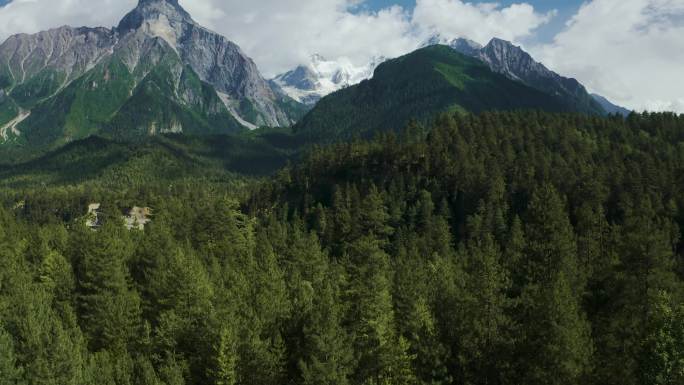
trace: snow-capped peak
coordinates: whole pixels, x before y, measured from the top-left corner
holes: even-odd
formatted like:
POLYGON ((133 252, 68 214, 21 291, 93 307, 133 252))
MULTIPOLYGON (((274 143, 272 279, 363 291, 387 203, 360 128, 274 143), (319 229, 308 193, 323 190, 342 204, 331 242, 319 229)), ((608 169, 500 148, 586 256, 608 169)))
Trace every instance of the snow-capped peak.
POLYGON ((483 45, 475 41, 471 40, 467 38, 460 37, 456 38, 449 38, 443 35, 439 34, 434 34, 424 41, 421 45, 421 47, 425 47, 440 44, 449 46, 457 51, 465 54, 471 56, 475 56, 477 52, 483 49, 483 45))
POLYGON ((327 59, 319 54, 315 54, 310 57, 309 62, 283 74, 276 76, 273 80, 283 91, 296 100, 309 105, 315 104, 318 100, 327 95, 338 90, 358 83, 371 77, 375 69, 385 58, 380 57, 372 59, 368 65, 362 66, 355 66, 350 59, 343 57, 332 60, 327 59))

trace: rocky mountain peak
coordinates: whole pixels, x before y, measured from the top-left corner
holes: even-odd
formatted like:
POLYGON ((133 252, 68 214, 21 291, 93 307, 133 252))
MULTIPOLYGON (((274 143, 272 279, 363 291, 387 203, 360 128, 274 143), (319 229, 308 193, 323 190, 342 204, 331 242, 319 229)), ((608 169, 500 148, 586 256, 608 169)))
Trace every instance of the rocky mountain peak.
POLYGON ((178 0, 139 0, 139 6, 146 4, 153 3, 158 3, 163 2, 178 5, 178 0))
POLYGON ((497 38, 493 38, 482 50, 487 51, 501 55, 516 56, 523 58, 527 60, 534 61, 531 56, 520 47, 515 45, 508 41, 497 38))
POLYGON ((527 85, 554 96, 562 98, 570 102, 574 107, 579 106, 586 112, 600 114, 605 113, 604 108, 589 95, 584 87, 575 79, 563 77, 550 70, 541 63, 536 61, 533 57, 520 47, 508 41, 498 38, 493 38, 487 45, 483 47, 466 39, 456 39, 449 44, 454 50, 477 59, 489 66, 492 71, 499 73, 513 80, 519 81, 527 85))
POLYGON ((478 56, 483 47, 482 45, 472 40, 467 39, 463 38, 459 38, 452 40, 449 44, 449 46, 458 52, 462 53, 468 56, 478 56))
POLYGON ((34 145, 51 145, 78 139, 72 135, 64 117, 68 113, 81 114, 86 109, 72 100, 102 101, 104 113, 93 120, 83 135, 97 133, 105 128, 118 127, 115 135, 126 137, 172 132, 216 133, 265 126, 288 126, 299 117, 304 108, 265 80, 252 60, 233 42, 195 22, 176 0, 139 0, 137 6, 123 17, 118 26, 112 29, 63 27, 30 35, 26 34, 13 36, 0 46, 0 110, 10 112, 0 117, 0 128, 10 123, 12 129, 3 132, 16 132, 34 145), (48 100, 68 100, 55 109, 48 100), (90 98, 91 94, 108 94, 103 100, 90 98), (52 136, 38 135, 39 130, 49 130, 52 136), (74 94, 89 96, 73 98, 74 94), (41 107, 40 113, 31 113, 41 107))
POLYGON ((120 34, 124 34, 132 30, 137 30, 143 27, 152 26, 152 29, 172 29, 177 31, 181 31, 184 24, 195 24, 189 13, 184 10, 180 5, 177 0, 139 0, 138 6, 126 15, 121 21, 117 29, 120 34))

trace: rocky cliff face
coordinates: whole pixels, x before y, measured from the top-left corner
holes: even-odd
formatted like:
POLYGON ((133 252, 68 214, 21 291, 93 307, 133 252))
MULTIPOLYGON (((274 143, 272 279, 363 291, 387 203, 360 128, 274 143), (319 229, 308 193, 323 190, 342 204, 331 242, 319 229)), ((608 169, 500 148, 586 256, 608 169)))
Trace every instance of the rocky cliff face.
POLYGON ((519 81, 539 90, 560 98, 564 100, 574 109, 588 113, 601 115, 606 113, 602 106, 591 97, 584 86, 574 79, 561 76, 547 68, 542 64, 534 60, 527 52, 507 41, 495 38, 483 47, 476 43, 465 39, 456 39, 447 43, 451 47, 462 54, 479 59, 489 66, 492 71, 502 74, 513 80, 519 81))
POLYGON ((236 45, 225 38, 197 24, 176 0, 140 0, 138 6, 124 17, 115 29, 63 27, 31 35, 22 34, 11 37, 0 46, 0 89, 3 93, 0 103, 0 128, 4 133, 9 131, 4 125, 12 123, 12 132, 18 132, 18 141, 65 142, 95 133, 115 135, 186 131, 197 133, 215 133, 259 126, 284 126, 295 122, 298 105, 274 85, 268 83, 260 74, 254 62, 236 45), (16 116, 27 116, 17 124, 16 116), (95 98, 100 98, 97 106, 93 105, 95 98))
POLYGON ((0 86, 7 91, 16 91, 27 83, 38 81, 42 83, 44 94, 38 95, 24 95, 35 97, 46 97, 70 81, 82 75, 102 59, 111 53, 116 40, 115 32, 105 28, 74 28, 66 26, 31 35, 23 34, 12 36, 0 46, 0 86))
POLYGON ((176 0, 141 0, 137 8, 124 17, 117 28, 118 35, 123 39, 133 36, 137 40, 152 37, 164 40, 177 52, 183 63, 190 66, 199 76, 201 80, 211 84, 223 97, 231 111, 241 119, 255 125, 284 126, 293 123, 293 118, 281 108, 282 97, 260 74, 256 65, 239 47, 222 36, 202 27, 194 21, 186 11, 182 9, 176 0))

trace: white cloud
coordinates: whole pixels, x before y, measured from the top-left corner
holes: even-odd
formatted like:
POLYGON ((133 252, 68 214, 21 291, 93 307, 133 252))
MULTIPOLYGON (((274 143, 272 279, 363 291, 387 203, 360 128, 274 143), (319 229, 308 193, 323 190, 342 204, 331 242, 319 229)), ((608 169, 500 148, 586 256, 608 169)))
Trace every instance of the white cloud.
POLYGON ((270 76, 306 61, 312 54, 317 53, 330 58, 347 57, 357 64, 365 63, 371 56, 396 56, 411 50, 416 44, 412 35, 409 15, 400 7, 387 8, 377 12, 352 12, 352 7, 357 4, 357 0, 320 0, 312 1, 290 0, 254 0, 249 2, 240 0, 188 0, 180 2, 200 23, 223 34, 240 45, 257 63, 266 74, 270 76))
POLYGON ((103 26, 110 27, 117 24, 124 14, 136 5, 138 0, 15 0, 0 9, 0 39, 4 39, 13 34, 20 33, 34 33, 39 31, 64 25, 79 26, 103 26))
POLYGON ((541 14, 536 11, 532 5, 526 3, 514 4, 507 7, 501 7, 496 3, 465 3, 459 0, 417 0, 413 18, 414 25, 425 33, 439 33, 448 38, 466 37, 485 45, 491 38, 496 37, 511 41, 516 41, 532 34, 535 29, 546 23, 554 16, 555 12, 541 14))
MULTIPOLYGON (((418 0, 413 13, 398 6, 386 8, 377 12, 360 11, 362 0, 317 0, 313 1, 291 0, 180 0, 181 5, 185 7, 198 22, 226 36, 237 43, 252 57, 267 76, 271 76, 304 62, 315 52, 332 59, 343 57, 358 65, 364 65, 374 56, 395 57, 415 49, 431 31, 441 31, 446 37, 467 36, 485 43, 492 37, 497 36, 512 40, 529 35, 533 29, 546 21, 550 15, 539 15, 528 3, 503 7, 493 4, 474 5, 458 0, 418 0)), ((0 9, 0 38, 5 38, 11 34, 21 32, 31 33, 61 25, 114 26, 127 11, 135 6, 137 0, 15 0, 8 6, 0 9)))
POLYGON ((584 4, 568 24, 567 29, 557 35, 553 43, 532 49, 536 56, 549 67, 564 75, 576 77, 591 90, 605 96, 614 102, 636 110, 670 110, 684 112, 684 26, 684 0, 594 0, 584 4))
POLYGON ((439 32, 446 37, 466 36, 484 43, 495 36, 513 40, 528 36, 535 28, 548 21, 552 14, 541 15, 528 4, 515 4, 505 8, 493 3, 475 5, 458 0, 417 0, 415 9, 412 13, 398 6, 387 8, 377 12, 352 12, 358 9, 359 0, 320 0, 312 1, 290 0, 254 0, 249 2, 233 0, 187 0, 181 2, 199 21, 234 40, 251 55, 267 75, 273 75, 306 61, 311 54, 318 53, 329 58, 346 57, 357 65, 365 65, 374 56, 395 57, 413 50, 431 33, 439 32))

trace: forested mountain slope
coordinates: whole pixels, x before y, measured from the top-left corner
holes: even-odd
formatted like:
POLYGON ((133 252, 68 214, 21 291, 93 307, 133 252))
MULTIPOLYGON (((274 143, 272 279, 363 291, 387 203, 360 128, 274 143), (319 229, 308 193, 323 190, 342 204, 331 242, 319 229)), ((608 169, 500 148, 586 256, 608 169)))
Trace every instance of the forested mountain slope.
POLYGON ((377 68, 372 79, 336 92, 322 99, 294 128, 295 133, 313 142, 332 142, 351 138, 355 136, 369 137, 378 131, 400 130, 411 120, 426 121, 439 112, 455 111, 464 112, 477 112, 495 110, 537 109, 554 112, 572 112, 576 110, 557 97, 527 86, 522 83, 493 72, 479 60, 461 54, 446 46, 437 45, 424 48, 399 58, 387 61, 377 68))
POLYGON ((0 192, 0 374, 10 383, 99 384, 325 384, 362 385, 471 384, 632 385, 681 384, 684 367, 684 275, 682 231, 684 224, 684 117, 669 114, 631 115, 628 119, 528 112, 499 112, 476 115, 452 114, 441 116, 428 131, 415 126, 405 134, 314 149, 300 164, 284 168, 271 180, 263 181, 242 198, 219 183, 168 182, 158 180, 138 189, 114 190, 105 183, 0 192), (144 231, 127 231, 119 219, 123 209, 134 205, 152 207, 154 216, 144 231), (83 224, 89 202, 102 202, 103 226, 94 232, 83 224))

